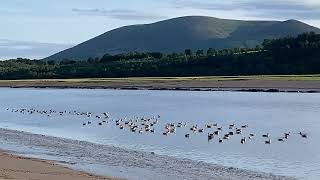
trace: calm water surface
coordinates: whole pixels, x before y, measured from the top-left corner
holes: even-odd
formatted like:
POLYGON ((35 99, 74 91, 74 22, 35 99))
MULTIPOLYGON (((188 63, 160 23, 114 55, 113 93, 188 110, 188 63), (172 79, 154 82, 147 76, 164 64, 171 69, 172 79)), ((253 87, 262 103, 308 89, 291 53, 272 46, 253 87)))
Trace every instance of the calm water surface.
POLYGON ((4 128, 16 130, 21 130, 34 133, 85 141, 136 150, 143 151, 206 162, 225 166, 229 166, 280 175, 293 176, 305 179, 315 180, 320 178, 320 124, 319 120, 320 114, 320 94, 278 93, 219 92, 154 91, 99 90, 69 89, 16 89, 0 88, 0 128, 4 128), (155 134, 134 134, 126 130, 120 130, 112 123, 102 126, 97 125, 98 120, 93 120, 93 126, 82 126, 82 122, 90 119, 72 115, 47 117, 39 114, 27 115, 7 111, 6 108, 34 108, 42 110, 54 109, 58 111, 71 110, 100 113, 105 112, 110 112, 111 118, 115 119, 127 117, 141 116, 150 117, 156 115, 162 115, 155 129, 155 134), (248 124, 249 127, 244 134, 231 139, 223 144, 218 144, 217 139, 207 142, 207 130, 202 134, 192 134, 188 140, 183 135, 188 132, 190 127, 177 130, 176 134, 167 137, 162 135, 164 125, 169 122, 186 122, 190 125, 197 124, 202 127, 209 122, 216 122, 223 126, 234 123, 238 125, 248 124), (240 145, 240 138, 246 136, 246 133, 254 133, 258 136, 244 145, 240 145), (284 144, 276 141, 285 132, 292 132, 291 137, 284 144), (261 135, 269 132, 271 135, 272 145, 266 145, 261 135), (308 139, 303 139, 298 134, 299 130, 308 133, 308 139))

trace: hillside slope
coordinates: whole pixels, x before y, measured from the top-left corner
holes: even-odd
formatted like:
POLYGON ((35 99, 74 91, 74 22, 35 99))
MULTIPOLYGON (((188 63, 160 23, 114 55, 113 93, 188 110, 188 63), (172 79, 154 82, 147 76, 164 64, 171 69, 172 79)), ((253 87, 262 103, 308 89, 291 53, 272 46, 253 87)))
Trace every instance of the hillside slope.
POLYGON ((288 36, 294 36, 306 32, 313 31, 320 34, 320 29, 295 20, 281 21, 250 21, 230 20, 199 16, 189 16, 185 17, 181 17, 158 22, 150 24, 127 26, 112 30, 76 46, 53 55, 44 60, 61 60, 65 59, 80 60, 85 60, 91 57, 100 57, 107 53, 112 54, 116 54, 135 51, 155 51, 167 53, 177 52, 181 52, 189 48, 194 50, 199 49, 206 49, 210 47, 217 49, 240 47, 253 47, 259 44, 265 39, 270 39, 288 36))

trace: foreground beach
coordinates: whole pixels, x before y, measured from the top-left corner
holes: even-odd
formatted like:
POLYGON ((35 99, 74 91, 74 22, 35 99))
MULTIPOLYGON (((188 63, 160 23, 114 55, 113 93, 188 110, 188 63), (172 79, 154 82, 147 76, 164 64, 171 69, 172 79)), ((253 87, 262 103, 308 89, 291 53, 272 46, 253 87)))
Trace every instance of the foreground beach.
POLYGON ((50 180, 57 180, 55 179, 64 180, 105 180, 112 180, 113 178, 92 175, 84 172, 80 172, 72 170, 66 167, 62 166, 50 161, 40 160, 41 159, 28 158, 14 155, 1 151, 0 152, 0 179, 27 179, 50 180))
POLYGON ((260 92, 304 92, 308 93, 315 92, 320 92, 320 75, 272 75, 268 76, 226 76, 180 77, 143 77, 121 78, 94 78, 72 79, 45 79, 23 80, 0 80, 0 87, 25 88, 71 88, 104 89, 127 89, 168 90, 204 91, 237 91, 260 92))

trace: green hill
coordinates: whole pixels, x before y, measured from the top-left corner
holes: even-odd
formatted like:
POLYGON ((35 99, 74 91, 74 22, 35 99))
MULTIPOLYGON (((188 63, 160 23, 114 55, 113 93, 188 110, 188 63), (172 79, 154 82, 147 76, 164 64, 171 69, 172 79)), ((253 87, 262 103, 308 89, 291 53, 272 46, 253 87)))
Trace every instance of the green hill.
POLYGON ((319 29, 296 20, 280 21, 250 21, 230 20, 199 16, 189 16, 185 17, 181 17, 158 22, 150 24, 127 26, 112 30, 92 39, 82 43, 76 46, 53 55, 44 60, 61 60, 65 59, 78 60, 85 60, 91 57, 100 57, 107 53, 112 54, 117 54, 134 51, 143 52, 161 52, 166 53, 181 52, 187 49, 193 49, 191 50, 212 48, 219 49, 241 47, 253 47, 259 44, 265 39, 271 39, 289 36, 295 36, 304 32, 312 32, 320 33, 319 29))

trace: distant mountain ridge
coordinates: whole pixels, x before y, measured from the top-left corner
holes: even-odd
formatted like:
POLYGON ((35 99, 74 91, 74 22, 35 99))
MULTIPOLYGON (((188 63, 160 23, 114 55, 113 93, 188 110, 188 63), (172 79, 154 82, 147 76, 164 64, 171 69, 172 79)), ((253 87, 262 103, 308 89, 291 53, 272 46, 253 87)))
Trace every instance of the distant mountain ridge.
POLYGON ((186 16, 162 21, 150 24, 126 26, 109 31, 101 35, 87 41, 46 58, 45 60, 61 60, 65 59, 76 60, 85 60, 89 58, 100 57, 107 53, 112 54, 117 54, 134 51, 147 52, 161 52, 166 53, 181 52, 188 48, 193 50, 213 48, 217 49, 243 47, 253 47, 259 44, 265 39, 271 39, 289 36, 295 36, 302 33, 312 31, 316 33, 320 33, 320 29, 296 20, 278 21, 247 21, 220 19, 212 17, 198 16, 186 16))

